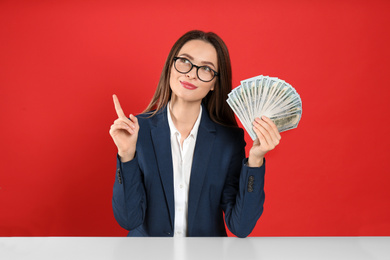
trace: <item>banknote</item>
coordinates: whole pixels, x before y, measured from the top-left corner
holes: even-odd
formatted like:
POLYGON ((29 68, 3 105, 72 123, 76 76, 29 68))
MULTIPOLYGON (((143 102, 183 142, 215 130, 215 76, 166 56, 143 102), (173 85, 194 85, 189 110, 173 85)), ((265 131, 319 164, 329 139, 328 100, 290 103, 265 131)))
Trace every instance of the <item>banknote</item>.
POLYGON ((302 102, 300 97, 296 90, 288 83, 276 77, 271 77, 262 75, 246 79, 241 81, 239 86, 233 89, 228 95, 227 102, 242 124, 245 129, 253 140, 257 138, 252 125, 256 117, 267 116, 274 122, 280 132, 286 131, 297 127, 302 115, 302 102))

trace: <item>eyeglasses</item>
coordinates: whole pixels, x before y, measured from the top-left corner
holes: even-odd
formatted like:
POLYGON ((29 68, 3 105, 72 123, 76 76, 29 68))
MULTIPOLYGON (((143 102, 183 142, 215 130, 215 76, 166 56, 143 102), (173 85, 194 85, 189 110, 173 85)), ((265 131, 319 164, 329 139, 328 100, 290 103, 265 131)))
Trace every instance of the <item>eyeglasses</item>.
POLYGON ((219 76, 219 73, 212 69, 208 66, 199 66, 195 65, 190 61, 186 58, 179 57, 175 57, 173 58, 174 62, 174 66, 176 70, 180 73, 184 74, 190 72, 195 66, 198 70, 196 71, 198 79, 204 82, 209 82, 213 80, 215 76, 219 76))

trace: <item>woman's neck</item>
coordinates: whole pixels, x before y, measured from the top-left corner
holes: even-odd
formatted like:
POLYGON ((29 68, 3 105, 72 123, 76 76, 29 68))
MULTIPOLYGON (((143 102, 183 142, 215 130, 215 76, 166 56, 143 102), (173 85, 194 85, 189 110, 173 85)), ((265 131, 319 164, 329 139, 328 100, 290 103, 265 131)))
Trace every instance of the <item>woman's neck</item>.
POLYGON ((184 139, 188 136, 192 129, 199 115, 200 109, 200 102, 184 102, 175 98, 171 98, 169 105, 169 108, 172 120, 175 126, 180 133, 184 139))

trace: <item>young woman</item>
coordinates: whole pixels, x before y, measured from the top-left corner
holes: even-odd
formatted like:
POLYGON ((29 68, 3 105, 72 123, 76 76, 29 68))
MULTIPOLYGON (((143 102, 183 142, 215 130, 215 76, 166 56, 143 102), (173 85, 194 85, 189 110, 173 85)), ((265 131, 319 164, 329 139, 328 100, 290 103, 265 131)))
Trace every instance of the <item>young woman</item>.
POLYGON ((253 143, 247 160, 245 156, 244 131, 238 127, 233 113, 226 102, 227 94, 231 91, 232 83, 230 59, 226 45, 216 34, 199 31, 190 31, 182 36, 173 46, 168 56, 156 91, 150 104, 144 113, 136 117, 131 114, 128 119, 121 108, 117 96, 113 96, 115 107, 118 117, 111 127, 110 133, 118 149, 117 164, 117 174, 114 186, 112 204, 116 220, 122 227, 130 231, 128 236, 226 236, 226 232, 223 217, 229 230, 239 237, 245 237, 250 234, 263 211, 264 193, 265 154, 277 145, 281 137, 274 123, 266 117, 258 118, 252 124, 258 138, 253 143))

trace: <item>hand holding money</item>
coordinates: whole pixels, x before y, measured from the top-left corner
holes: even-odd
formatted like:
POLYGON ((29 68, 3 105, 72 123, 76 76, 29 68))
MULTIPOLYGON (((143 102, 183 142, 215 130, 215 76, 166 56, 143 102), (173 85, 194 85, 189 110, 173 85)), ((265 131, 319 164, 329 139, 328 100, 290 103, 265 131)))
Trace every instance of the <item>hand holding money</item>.
POLYGON ((250 167, 258 167, 262 166, 264 157, 266 153, 272 150, 280 143, 281 137, 278 130, 276 126, 268 117, 262 116, 262 118, 255 118, 253 125, 253 131, 256 133, 257 137, 254 141, 252 147, 249 152, 248 165, 250 167))
POLYGON ((241 122, 244 127, 254 142, 249 154, 248 165, 252 167, 261 166, 263 162, 264 155, 278 145, 281 137, 279 133, 288 130, 296 128, 301 118, 302 112, 302 104, 300 96, 292 86, 284 81, 275 77, 261 76, 251 78, 241 81, 241 85, 231 91, 228 96, 227 102, 241 122))

